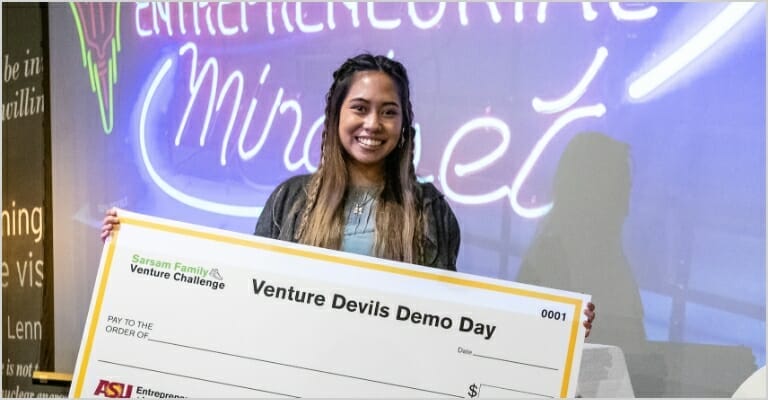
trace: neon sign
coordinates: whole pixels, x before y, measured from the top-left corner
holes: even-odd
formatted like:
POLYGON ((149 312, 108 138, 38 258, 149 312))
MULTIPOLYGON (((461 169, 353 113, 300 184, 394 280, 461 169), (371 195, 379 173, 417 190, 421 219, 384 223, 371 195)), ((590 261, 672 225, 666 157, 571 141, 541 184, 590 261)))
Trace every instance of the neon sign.
POLYGON ((111 133, 114 121, 114 101, 113 97, 114 87, 117 80, 117 53, 121 50, 120 31, 120 3, 81 3, 70 3, 70 7, 74 17, 80 43, 83 67, 87 70, 90 80, 91 90, 97 95, 102 125, 105 133, 111 133))
MULTIPOLYGON (((266 59, 248 65, 248 69, 226 66, 232 61, 202 51, 209 38, 219 35, 232 39, 246 35, 281 35, 312 34, 341 28, 340 9, 351 29, 360 29, 364 20, 370 29, 389 30, 416 28, 422 30, 439 29, 452 15, 462 27, 470 25, 467 5, 442 3, 422 6, 411 3, 398 9, 381 9, 374 3, 314 4, 312 18, 301 3, 234 3, 143 3, 136 6, 134 17, 136 34, 144 40, 175 38, 181 40, 177 53, 163 58, 148 80, 149 88, 139 99, 141 110, 138 126, 142 160, 154 184, 177 201, 208 212, 241 217, 257 217, 263 207, 211 199, 185 191, 162 174, 151 154, 148 134, 156 131, 153 115, 155 108, 165 106, 159 99, 173 93, 174 102, 181 102, 184 111, 178 121, 166 116, 163 127, 173 132, 173 145, 178 148, 192 139, 199 149, 215 150, 219 169, 255 162, 270 143, 276 143, 274 128, 278 122, 290 125, 287 142, 282 150, 282 164, 287 172, 316 171, 317 144, 324 119, 322 115, 307 113, 308 108, 282 84, 272 85, 273 63, 266 59), (266 112, 256 128, 253 123, 258 109, 266 112), (224 125, 223 130, 215 131, 212 120, 224 125), (203 120, 200 125, 190 123, 192 117, 203 120), (283 22, 278 31, 277 20, 283 22)), ((584 119, 600 119, 609 111, 602 101, 588 100, 588 104, 581 104, 609 58, 609 49, 603 45, 595 47, 591 63, 580 67, 583 72, 560 97, 547 99, 535 95, 530 101, 531 109, 539 116, 551 116, 555 119, 539 136, 508 183, 482 193, 463 192, 456 180, 482 173, 501 161, 509 151, 513 129, 503 119, 489 115, 468 115, 453 131, 439 156, 437 180, 446 196, 455 203, 474 205, 488 204, 506 198, 515 213, 524 218, 538 218, 548 213, 553 203, 523 204, 519 199, 521 190, 554 139, 573 122, 584 119), (469 162, 459 162, 455 155, 462 144, 497 135, 501 138, 499 146, 469 162)), ((753 6, 739 3, 726 6, 710 23, 675 53, 629 85, 629 96, 635 99, 644 98, 662 83, 671 81, 678 72, 693 61, 741 20, 753 6)), ((654 6, 632 6, 609 2, 608 8, 615 21, 629 24, 654 19, 660 11, 654 6)), ((484 3, 490 17, 494 24, 510 21, 517 25, 525 20, 524 3, 504 4, 484 3)), ((600 15, 590 3, 580 3, 583 21, 592 22, 600 15)), ((422 160, 421 126, 418 122, 415 161, 417 169, 422 160)), ((547 19, 547 3, 537 3, 536 22, 543 24, 547 19)))
MULTIPOLYGON (((466 2, 448 3, 407 3, 386 17, 381 15, 381 10, 388 6, 369 2, 330 2, 320 5, 281 2, 277 3, 271 2, 213 2, 193 3, 179 2, 137 3, 134 21, 137 34, 141 37, 159 36, 168 37, 189 35, 202 36, 233 36, 254 33, 254 26, 266 27, 269 35, 278 34, 276 20, 281 21, 284 33, 317 33, 337 28, 337 16, 343 15, 350 18, 351 28, 361 28, 361 20, 366 21, 369 28, 380 30, 394 30, 409 24, 419 29, 428 30, 437 27, 447 19, 457 19, 462 26, 470 25, 466 2), (306 7, 312 7, 314 18, 309 22, 306 7), (455 9, 448 13, 447 6, 455 9), (316 17, 320 12, 326 15, 316 17), (293 8, 293 14, 288 8, 293 8)), ((505 15, 518 24, 525 20, 525 8, 536 7, 536 19, 540 24, 546 22, 548 2, 539 2, 534 4, 517 2, 509 3, 484 2, 492 22, 498 24, 503 22, 505 15)), ((619 2, 609 2, 609 10, 616 21, 641 21, 654 18, 658 11, 657 6, 640 4, 623 4, 619 2)), ((573 3, 580 6, 585 21, 594 21, 599 15, 590 2, 573 3)))

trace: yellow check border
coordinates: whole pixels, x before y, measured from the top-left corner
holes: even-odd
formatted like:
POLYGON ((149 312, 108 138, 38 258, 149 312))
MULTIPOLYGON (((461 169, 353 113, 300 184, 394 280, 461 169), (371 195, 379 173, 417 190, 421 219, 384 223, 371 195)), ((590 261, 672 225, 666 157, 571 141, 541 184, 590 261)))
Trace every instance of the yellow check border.
MULTIPOLYGON (((573 359, 576 345, 581 313, 583 306, 583 300, 473 280, 461 277, 442 275, 424 271, 412 270, 399 267, 316 252, 308 249, 301 249, 237 237, 228 236, 218 233, 200 231, 191 228, 170 225, 138 218, 120 216, 121 225, 130 225, 218 242, 309 258, 344 265, 457 285, 462 286, 562 303, 573 306, 574 310, 571 332, 561 387, 560 397, 567 397, 573 359)), ((76 385, 74 397, 80 398, 97 326, 119 232, 115 230, 112 235, 108 250, 103 272, 100 280, 84 350, 83 359, 76 385)))
POLYGON ((77 378, 76 383, 74 397, 81 398, 84 378, 85 378, 96 330, 98 323, 104 296, 114 253, 119 234, 119 229, 115 229, 112 233, 112 237, 110 241, 104 266, 99 283, 95 301, 92 312, 91 323, 88 329, 88 338, 85 344, 82 361, 77 378))

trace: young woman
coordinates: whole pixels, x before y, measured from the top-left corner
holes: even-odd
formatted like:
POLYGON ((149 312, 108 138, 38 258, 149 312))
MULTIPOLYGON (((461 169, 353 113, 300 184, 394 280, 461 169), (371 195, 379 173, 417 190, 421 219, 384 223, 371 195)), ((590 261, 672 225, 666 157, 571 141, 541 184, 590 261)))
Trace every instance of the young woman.
POLYGON ((414 136, 412 106, 410 100, 408 75, 402 64, 386 57, 361 54, 346 61, 333 74, 334 81, 326 97, 325 120, 321 148, 322 159, 315 174, 294 177, 279 185, 270 197, 256 226, 255 234, 295 242, 451 270, 455 270, 460 240, 460 230, 452 210, 441 194, 431 183, 421 184, 417 181, 413 164, 414 136))

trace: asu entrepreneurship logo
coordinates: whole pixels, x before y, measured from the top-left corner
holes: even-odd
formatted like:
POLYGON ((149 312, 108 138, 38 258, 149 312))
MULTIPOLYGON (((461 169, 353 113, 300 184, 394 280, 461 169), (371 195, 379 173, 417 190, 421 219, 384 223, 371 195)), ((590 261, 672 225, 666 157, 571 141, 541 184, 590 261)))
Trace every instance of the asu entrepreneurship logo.
POLYGON ((121 50, 120 35, 120 3, 91 3, 71 2, 70 7, 72 11, 79 37, 83 67, 87 70, 92 91, 97 95, 102 124, 105 134, 110 134, 113 128, 114 120, 114 106, 113 97, 114 87, 117 80, 117 53, 121 50))
POLYGON ((93 394, 94 396, 98 396, 102 395, 108 398, 130 398, 133 390, 133 385, 105 380, 101 379, 98 384, 93 394))

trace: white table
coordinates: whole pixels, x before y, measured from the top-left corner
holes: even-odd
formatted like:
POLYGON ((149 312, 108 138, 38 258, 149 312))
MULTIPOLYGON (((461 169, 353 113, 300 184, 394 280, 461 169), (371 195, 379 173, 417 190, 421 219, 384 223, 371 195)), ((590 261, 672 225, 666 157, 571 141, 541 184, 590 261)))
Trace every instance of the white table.
POLYGON ((623 351, 618 346, 585 343, 584 345, 577 390, 577 396, 588 398, 600 397, 623 398, 630 398, 635 397, 623 351))
POLYGON ((766 398, 766 366, 763 366, 752 374, 752 375, 743 382, 733 395, 733 398, 759 398, 763 399, 766 398))

